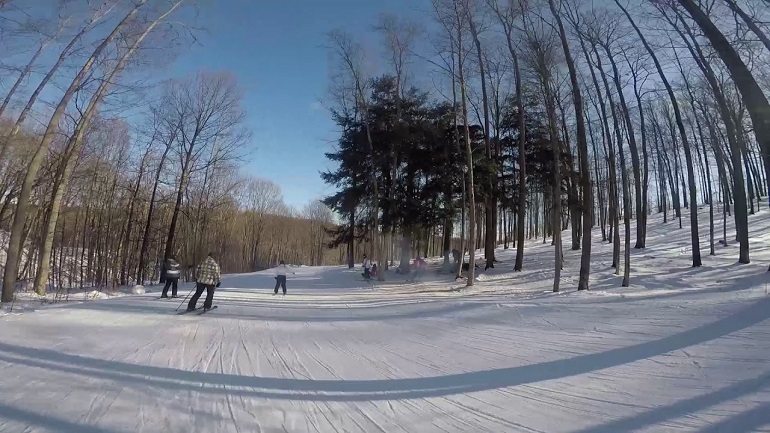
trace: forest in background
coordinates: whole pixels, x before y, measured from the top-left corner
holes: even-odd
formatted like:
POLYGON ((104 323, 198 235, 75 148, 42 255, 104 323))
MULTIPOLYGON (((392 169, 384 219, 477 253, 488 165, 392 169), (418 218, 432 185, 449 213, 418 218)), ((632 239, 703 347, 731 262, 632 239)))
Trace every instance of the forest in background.
MULTIPOLYGON (((770 55, 769 2, 765 0, 609 0, 601 2, 574 0, 430 0, 432 26, 385 14, 372 24, 384 48, 378 53, 342 29, 329 32, 328 44, 337 66, 331 82, 335 119, 342 131, 336 150, 327 155, 340 166, 324 175, 325 181, 339 190, 324 201, 347 219, 335 234, 335 244, 348 245, 350 266, 354 261, 356 243, 362 240, 375 261, 407 267, 415 234, 423 231, 442 232, 445 270, 463 274, 461 267, 451 268, 450 250, 483 251, 485 268, 494 267, 498 243, 517 248, 514 270, 523 270, 525 239, 541 237, 554 245, 554 291, 560 291, 560 273, 564 266, 580 267, 579 291, 589 289, 594 226, 601 232, 601 241, 613 244, 612 265, 625 287, 631 283, 631 248, 646 249, 647 215, 662 212, 665 224, 678 219, 678 228, 690 230, 692 267, 701 267, 703 254, 734 254, 740 264, 750 263, 748 216, 763 207, 770 177, 770 55), (563 249, 582 250, 580 263, 563 263, 563 249), (708 204, 709 232, 702 232, 697 207, 708 204), (571 245, 562 245, 562 231, 571 230, 571 245), (735 218, 735 233, 727 233, 727 218, 735 218), (460 225, 460 247, 452 240, 460 225), (719 251, 735 241, 739 248, 719 251)), ((475 254, 470 254, 466 282, 474 285, 475 254)))
MULTIPOLYGON (((310 265, 358 261, 364 251, 381 264, 405 266, 413 255, 443 253, 448 268, 450 249, 482 248, 487 268, 494 266, 497 243, 518 249, 514 270, 523 269, 525 238, 550 239, 554 247, 554 291, 558 291, 563 266, 580 266, 579 289, 589 289, 593 229, 614 246, 613 266, 629 285, 631 248, 646 248, 647 215, 657 211, 691 233, 693 267, 702 265, 702 254, 734 254, 740 264, 751 261, 747 215, 764 207, 770 168, 770 37, 768 0, 666 0, 585 2, 580 0, 430 0, 420 23, 386 13, 372 26, 382 44, 376 52, 341 29, 329 32, 327 44, 334 63, 327 103, 342 135, 326 155, 336 166, 322 176, 337 192, 300 210, 286 208, 275 183, 238 174, 251 149, 251 133, 245 126, 243 90, 231 72, 203 70, 191 76, 154 79, 158 70, 196 41, 195 16, 208 6, 189 0, 113 0, 101 3, 61 1, 33 7, 21 0, 0 0, 0 44, 3 98, 0 107, 0 225, 6 238, 2 302, 11 302, 20 281, 40 293, 73 287, 123 285, 155 279, 159 260, 173 256, 185 266, 194 265, 210 250, 216 253, 226 272, 253 271, 273 266, 277 260, 310 265), (682 210, 708 204, 710 231, 699 232, 698 213, 682 210), (581 263, 562 263, 564 247, 582 251, 581 263), (561 230, 571 230, 572 245, 562 245, 561 230), (724 220, 734 218, 736 231, 728 234, 724 220), (719 243, 740 248, 720 250, 719 243)), ((473 285, 475 255, 471 255, 466 284, 473 285)))
POLYGON ((11 302, 15 287, 34 288, 39 294, 85 287, 105 288, 158 280, 161 261, 173 256, 186 268, 196 266, 208 253, 213 251, 225 272, 249 272, 273 267, 280 259, 295 264, 316 265, 340 263, 339 252, 329 248, 326 230, 334 226, 333 212, 316 200, 300 210, 287 207, 278 184, 258 177, 240 174, 240 167, 252 148, 251 133, 244 125, 243 91, 231 72, 202 71, 192 76, 153 80, 163 65, 196 41, 192 17, 200 11, 194 1, 166 1, 50 2, 44 7, 8 0, 0 2, 3 101, 0 107, 0 227, 5 245, 3 302, 11 302))

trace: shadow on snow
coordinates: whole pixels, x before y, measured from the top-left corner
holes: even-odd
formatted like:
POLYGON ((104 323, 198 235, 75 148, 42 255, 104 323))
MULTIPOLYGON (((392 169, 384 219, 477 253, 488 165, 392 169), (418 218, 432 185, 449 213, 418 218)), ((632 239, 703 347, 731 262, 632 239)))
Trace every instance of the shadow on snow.
MULTIPOLYGON (((638 361, 719 338, 763 322, 770 317, 770 299, 763 299, 744 309, 723 319, 663 338, 627 347, 536 364, 430 377, 381 380, 321 380, 255 377, 216 373, 192 372, 168 368, 139 365, 67 354, 48 349, 40 349, 0 343, 0 360, 38 368, 115 381, 125 386, 145 385, 162 389, 292 400, 323 401, 371 401, 438 397, 483 391, 575 376, 638 361)), ((719 392, 729 396, 757 386, 766 386, 770 380, 770 372, 744 385, 736 384, 719 392)), ((680 403, 684 408, 724 397, 718 392, 717 395, 699 397, 690 403, 680 403)), ((628 420, 629 426, 641 421, 628 420)), ((614 430, 626 430, 622 427, 614 430)))

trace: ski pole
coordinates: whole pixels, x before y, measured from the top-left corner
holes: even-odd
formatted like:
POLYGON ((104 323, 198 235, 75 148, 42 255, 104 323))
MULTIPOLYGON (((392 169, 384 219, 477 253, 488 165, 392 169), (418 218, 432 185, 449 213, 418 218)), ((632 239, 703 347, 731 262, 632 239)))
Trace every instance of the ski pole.
POLYGON ((177 311, 181 308, 181 307, 187 300, 190 295, 196 288, 194 287, 188 294, 184 299, 180 305, 174 310, 177 311))

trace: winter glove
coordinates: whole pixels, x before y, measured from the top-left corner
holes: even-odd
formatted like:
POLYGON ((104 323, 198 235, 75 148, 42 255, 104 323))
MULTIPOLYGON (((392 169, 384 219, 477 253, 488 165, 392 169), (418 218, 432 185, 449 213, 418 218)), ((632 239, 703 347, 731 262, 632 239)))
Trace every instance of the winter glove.
POLYGON ((220 281, 218 282, 217 282, 216 286, 218 289, 221 285, 221 281, 220 281))

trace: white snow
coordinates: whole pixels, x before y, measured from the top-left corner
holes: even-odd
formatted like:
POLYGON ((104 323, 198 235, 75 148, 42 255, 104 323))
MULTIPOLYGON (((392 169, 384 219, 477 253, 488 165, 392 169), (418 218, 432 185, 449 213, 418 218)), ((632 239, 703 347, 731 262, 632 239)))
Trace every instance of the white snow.
POLYGON ((9 304, 3 304, 0 308, 0 319, 5 315, 14 314, 52 307, 61 303, 86 302, 97 300, 105 300, 117 297, 125 296, 130 293, 139 294, 143 294, 144 290, 143 286, 136 286, 129 289, 119 287, 115 289, 103 288, 97 290, 89 288, 83 289, 72 289, 59 292, 49 292, 42 296, 33 291, 31 284, 25 286, 22 290, 17 289, 14 295, 14 301, 9 304), (135 293, 140 290, 142 293, 135 293))
MULTIPOLYGON (((158 285, 141 295, 55 304, 0 319, 0 432, 529 432, 615 433, 620 432, 770 432, 770 300, 766 268, 770 261, 770 211, 764 209, 751 219, 752 265, 735 265, 737 246, 717 247, 717 257, 708 257, 706 224, 701 232, 704 267, 690 268, 689 231, 651 216, 647 250, 632 252, 632 287, 619 288, 620 279, 608 268, 612 246, 601 244, 596 228, 591 292, 575 292, 579 252, 566 250, 561 293, 551 293, 553 248, 537 240, 528 244, 524 273, 511 272, 515 251, 498 250, 498 268, 482 274, 472 290, 430 271, 422 283, 410 284, 390 273, 386 284, 363 283, 359 270, 336 267, 301 267, 288 279, 289 295, 272 296, 272 272, 226 276, 214 299, 219 308, 202 316, 173 314, 183 299, 157 300, 158 285)), ((183 298, 191 286, 179 288, 183 298)))

